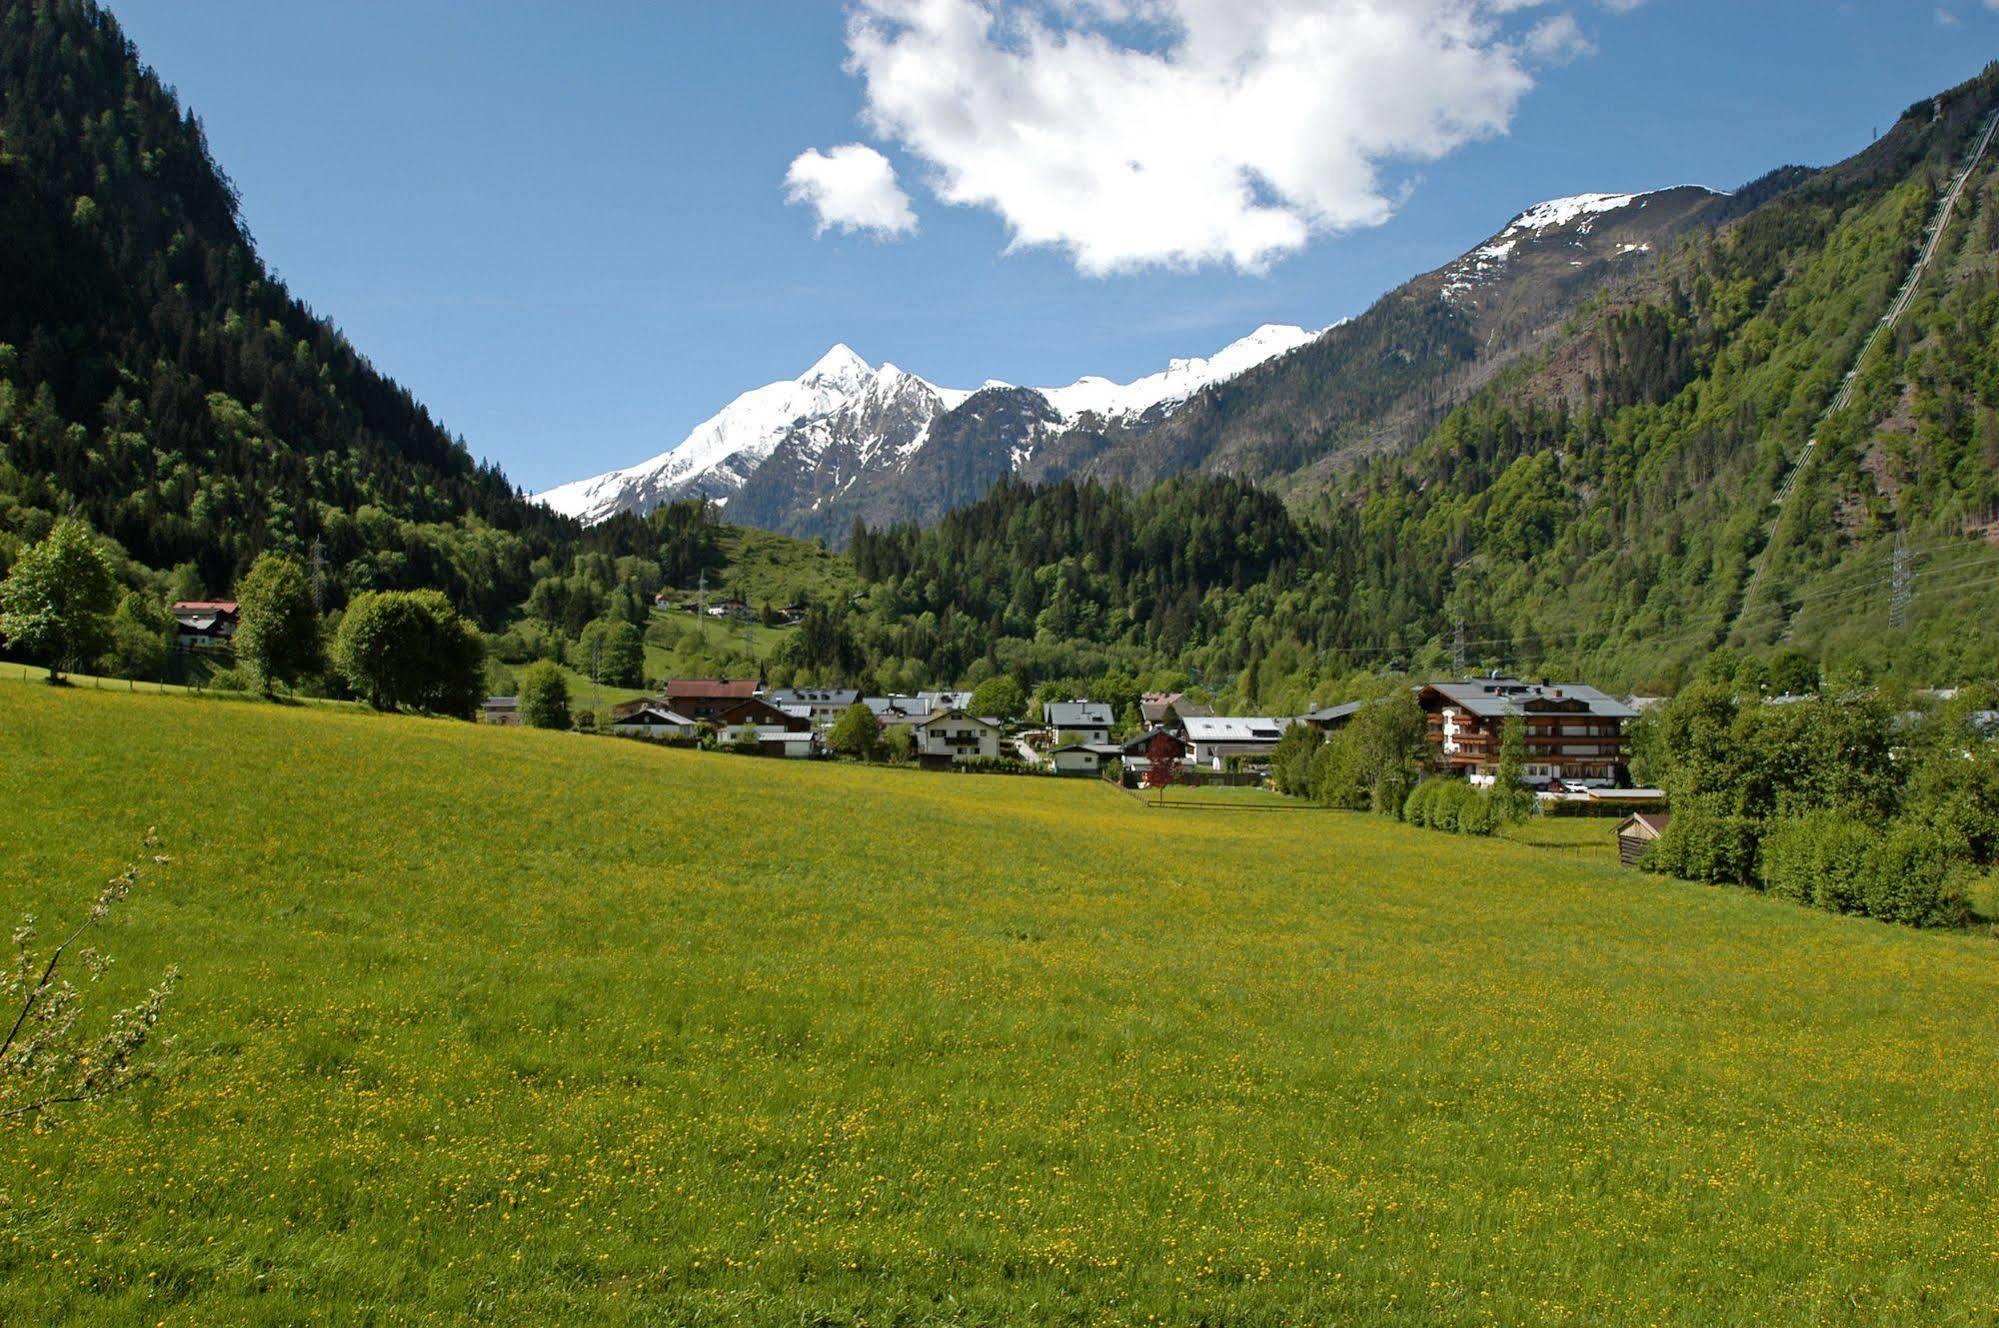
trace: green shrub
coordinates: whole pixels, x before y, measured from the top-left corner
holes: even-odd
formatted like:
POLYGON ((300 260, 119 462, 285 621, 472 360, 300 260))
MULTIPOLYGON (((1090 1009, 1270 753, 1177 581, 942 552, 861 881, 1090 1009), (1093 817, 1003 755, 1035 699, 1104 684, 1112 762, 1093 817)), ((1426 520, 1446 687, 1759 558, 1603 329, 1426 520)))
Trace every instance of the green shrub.
POLYGON ((1316 756, 1323 745, 1323 734, 1308 725, 1295 722, 1288 727, 1271 755, 1272 784, 1279 793, 1294 796, 1310 796, 1313 792, 1313 774, 1316 756))
POLYGON ((1863 890, 1869 856, 1881 840, 1877 830, 1851 817, 1831 812, 1817 812, 1775 825, 1763 838, 1760 867, 1764 888, 1774 895, 1835 912, 1852 913, 1866 911, 1863 890))
POLYGON ((857 702, 842 713, 826 735, 827 746, 835 753, 861 760, 871 760, 875 758, 882 742, 882 729, 871 710, 864 704, 857 702))
POLYGON ((243 672, 233 667, 215 669, 209 676, 205 684, 209 689, 222 692, 237 693, 247 692, 251 689, 253 680, 243 672))
POLYGON ((1968 921, 1970 913, 1961 868, 1945 840, 1929 828, 1912 822, 1895 825, 1868 855, 1861 889, 1869 916, 1919 927, 1959 927, 1968 921))
POLYGON ((441 591, 367 591, 355 597, 343 615, 334 642, 333 661, 357 694, 380 710, 414 709, 469 719, 478 709, 484 673, 484 641, 476 629, 462 618, 441 591))
POLYGON ((1341 735, 1319 747, 1310 760, 1310 786, 1313 799, 1324 806, 1349 810, 1367 810, 1372 799, 1361 752, 1341 735))
POLYGON ((1959 740, 1947 740, 1916 769, 1907 794, 1907 813, 1931 825, 1945 842, 1962 843, 1971 859, 1980 863, 1990 863, 1999 857, 1999 746, 1987 744, 1972 747, 1959 740))
POLYGON ((1432 828, 1452 833, 1458 832, 1462 815, 1470 800, 1476 796, 1467 784, 1452 778, 1441 778, 1433 781, 1438 787, 1429 805, 1428 823, 1432 828))
POLYGON ((1664 835, 1645 856, 1646 868, 1698 882, 1755 885, 1761 882, 1756 870, 1761 824, 1752 818, 1719 813, 1697 802, 1676 812, 1664 835))
POLYGON ((980 758, 963 761, 955 761, 949 766, 950 770, 958 773, 983 774, 1025 775, 1052 773, 1047 767, 1031 767, 1018 760, 1004 757, 980 758))
POLYGON ((1489 837, 1496 833, 1500 826, 1510 821, 1509 808, 1498 796, 1467 787, 1468 796, 1461 805, 1458 818, 1458 833, 1469 836, 1489 837))

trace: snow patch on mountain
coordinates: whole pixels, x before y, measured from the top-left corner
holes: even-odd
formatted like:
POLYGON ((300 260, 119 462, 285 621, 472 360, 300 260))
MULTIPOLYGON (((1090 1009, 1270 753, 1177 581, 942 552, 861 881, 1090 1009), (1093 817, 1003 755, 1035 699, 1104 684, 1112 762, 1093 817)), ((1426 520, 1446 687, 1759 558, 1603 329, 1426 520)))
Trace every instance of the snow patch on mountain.
POLYGON ((1629 206, 1643 196, 1639 194, 1619 194, 1591 193, 1545 201, 1519 214, 1501 234, 1501 238, 1526 233, 1538 233, 1551 229, 1568 227, 1579 222, 1588 227, 1587 218, 1629 206))
MULTIPOLYGON (((1587 193, 1541 202, 1516 215, 1493 239, 1443 269, 1445 299, 1461 300, 1497 276, 1516 256, 1521 243, 1568 236, 1574 248, 1586 248, 1583 237, 1590 236, 1601 218, 1628 208, 1646 206, 1649 199, 1672 190, 1657 190, 1638 193, 1587 193)), ((1651 252, 1649 244, 1626 244, 1618 249, 1617 256, 1651 252)))
POLYGON ((1266 324, 1209 357, 1174 358, 1167 369, 1121 385, 1099 375, 1082 378, 1069 386, 1037 389, 1067 423, 1073 423, 1088 414, 1105 421, 1141 415, 1155 407, 1181 404, 1206 387, 1234 377, 1266 361, 1303 346, 1329 329, 1310 331, 1296 326, 1266 324))

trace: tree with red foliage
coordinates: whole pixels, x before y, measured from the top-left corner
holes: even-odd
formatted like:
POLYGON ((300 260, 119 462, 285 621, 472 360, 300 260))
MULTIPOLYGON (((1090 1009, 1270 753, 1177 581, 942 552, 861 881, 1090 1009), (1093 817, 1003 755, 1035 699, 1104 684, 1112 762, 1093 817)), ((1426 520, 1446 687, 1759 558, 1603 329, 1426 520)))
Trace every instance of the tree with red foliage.
POLYGON ((1183 747, 1163 729, 1152 735, 1145 748, 1148 763, 1143 778, 1144 786, 1160 790, 1159 801, 1163 804, 1164 790, 1178 779, 1183 747))

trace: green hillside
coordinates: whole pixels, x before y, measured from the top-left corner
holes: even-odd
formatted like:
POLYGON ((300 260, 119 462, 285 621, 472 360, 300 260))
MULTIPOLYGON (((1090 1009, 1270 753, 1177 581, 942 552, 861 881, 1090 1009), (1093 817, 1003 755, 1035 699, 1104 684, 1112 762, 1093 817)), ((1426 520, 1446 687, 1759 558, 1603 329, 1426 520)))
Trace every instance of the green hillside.
MULTIPOLYGON (((1342 695, 1354 670, 1444 673, 1461 635, 1468 665, 1588 679, 1608 687, 1676 690, 1714 649, 1802 650, 1833 673, 1920 684, 1973 681, 1999 668, 1999 193, 1999 153, 1973 154, 1999 106, 1999 68, 1909 109, 1872 147, 1824 172, 1783 171, 1742 191, 1734 219, 1667 247, 1636 276, 1598 291, 1543 348, 1514 362, 1411 446, 1282 475, 1229 465, 1225 476, 1183 476, 1131 497, 1083 484, 1001 487, 932 526, 858 532, 850 548, 863 575, 884 588, 799 664, 822 666, 837 655, 938 660, 946 674, 981 659, 1031 678, 1149 667, 1167 659, 1197 670, 1227 705, 1279 714, 1342 695), (1873 341, 1958 174, 1972 170, 1899 324, 1873 341), (1814 438, 1819 444, 1780 513, 1773 504, 1814 438), (1860 365, 1850 399, 1840 385, 1860 365)), ((1179 418, 1253 450, 1338 451, 1313 351, 1228 385, 1179 418)), ((1417 364, 1434 339, 1384 326, 1417 364)))
POLYGON ((181 965, 173 1054, 161 1079, 52 1133, 0 1132, 0 1323, 1301 1323, 1847 1324, 1987 1322, 1999 1298, 1998 953, 1985 937, 1922 934, 1626 873, 1564 851, 1443 836, 1330 812, 1153 811, 1103 785, 766 762, 532 731, 0 682, 0 898, 54 925, 157 826, 173 864, 119 916, 103 1003, 181 965))

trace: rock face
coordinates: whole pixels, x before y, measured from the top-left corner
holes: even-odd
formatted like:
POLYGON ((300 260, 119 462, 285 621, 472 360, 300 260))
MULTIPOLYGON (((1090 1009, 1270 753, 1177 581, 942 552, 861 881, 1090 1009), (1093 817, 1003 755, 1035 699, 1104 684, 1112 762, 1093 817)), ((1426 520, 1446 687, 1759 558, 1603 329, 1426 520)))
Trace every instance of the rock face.
POLYGON ((798 378, 747 391, 666 452, 626 469, 561 486, 538 497, 549 506, 589 522, 698 494, 728 504, 731 520, 797 535, 843 540, 855 522, 928 521, 977 498, 1002 477, 1049 480, 1077 474, 1142 485, 1188 470, 1224 470, 1270 481, 1303 474, 1415 438, 1446 410, 1521 353, 1541 343, 1591 292, 1689 230, 1716 224, 1728 214, 1728 195, 1688 186, 1645 194, 1590 194, 1544 202, 1519 214, 1483 245, 1387 294, 1365 314, 1318 332, 1268 324, 1206 358, 1175 359, 1166 369, 1126 384, 1089 376, 1063 387, 1023 388, 992 381, 975 391, 939 387, 889 364, 874 367, 840 344, 798 378))

